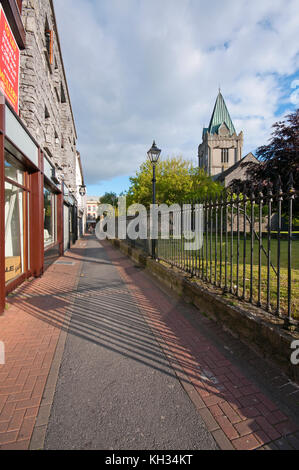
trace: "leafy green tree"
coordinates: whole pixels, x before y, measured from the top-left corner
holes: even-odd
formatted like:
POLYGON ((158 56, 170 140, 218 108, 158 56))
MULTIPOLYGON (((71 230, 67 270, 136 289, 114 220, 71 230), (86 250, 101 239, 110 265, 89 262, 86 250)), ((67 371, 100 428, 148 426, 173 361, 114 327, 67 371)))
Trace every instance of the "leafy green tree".
POLYGON ((118 206, 117 205, 118 198, 116 193, 112 192, 107 193, 107 191, 104 196, 99 199, 101 200, 99 200, 101 204, 109 204, 113 206, 114 207, 118 206))
MULTIPOLYGON (((201 200, 207 196, 214 198, 216 194, 220 194, 223 188, 220 184, 216 183, 201 169, 194 167, 191 162, 180 157, 174 157, 160 160, 156 168, 156 201, 158 205, 164 203, 170 205, 174 203, 201 200)), ((141 165, 141 166, 134 177, 130 178, 131 185, 126 195, 128 205, 135 203, 143 204, 148 208, 152 202, 152 184, 153 172, 151 163, 147 161, 141 165)))

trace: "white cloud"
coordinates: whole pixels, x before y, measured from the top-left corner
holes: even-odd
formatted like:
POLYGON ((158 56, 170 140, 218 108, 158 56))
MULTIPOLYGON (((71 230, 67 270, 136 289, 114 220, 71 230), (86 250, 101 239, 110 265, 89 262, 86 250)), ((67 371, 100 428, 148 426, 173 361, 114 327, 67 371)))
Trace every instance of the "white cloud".
MULTIPOLYGON (((195 159, 204 124, 208 124, 220 84, 237 131, 243 130, 245 139, 244 152, 253 151, 268 139, 280 105, 285 101, 285 91, 279 87, 280 78, 295 74, 299 64, 298 43, 298 0, 226 0, 214 0, 213 7, 205 0, 105 0, 55 0, 56 12, 79 138, 79 143, 88 184, 93 184, 113 177, 134 173, 146 156, 146 152, 154 137, 166 156, 181 152, 186 158, 195 159)), ((293 106, 290 97, 289 108, 293 106)))

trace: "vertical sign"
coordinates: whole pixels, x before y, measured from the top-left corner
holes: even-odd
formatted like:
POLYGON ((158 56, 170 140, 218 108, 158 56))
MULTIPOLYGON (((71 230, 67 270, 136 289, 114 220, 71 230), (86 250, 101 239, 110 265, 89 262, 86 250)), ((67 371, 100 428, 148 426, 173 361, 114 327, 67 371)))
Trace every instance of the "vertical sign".
POLYGON ((19 80, 20 58, 20 51, 17 44, 3 10, 2 6, 0 6, 0 89, 18 115, 19 108, 19 80))

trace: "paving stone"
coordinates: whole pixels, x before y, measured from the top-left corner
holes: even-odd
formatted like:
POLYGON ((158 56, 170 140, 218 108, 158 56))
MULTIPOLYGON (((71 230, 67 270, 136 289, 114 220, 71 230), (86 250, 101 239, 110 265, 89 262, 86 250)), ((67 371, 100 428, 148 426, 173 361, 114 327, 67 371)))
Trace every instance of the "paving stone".
POLYGON ((0 395, 0 439, 1 449, 23 449, 28 448, 49 372, 54 353, 63 323, 60 319, 66 314, 68 306, 71 305, 70 294, 65 294, 76 287, 79 269, 81 265, 79 261, 75 266, 68 267, 52 266, 46 271, 43 277, 22 285, 9 300, 10 304, 9 313, 5 313, 1 318, 1 327, 6 324, 6 328, 1 329, 1 340, 10 346, 7 351, 13 350, 13 355, 8 354, 6 366, 0 366, 0 390, 7 390, 7 395, 0 395), (52 308, 53 326, 46 323, 48 316, 48 311, 52 308), (32 315, 32 299, 35 299, 35 316, 32 315), (61 299, 59 303, 59 309, 55 314, 55 309, 57 305, 57 296, 61 299), (5 373, 1 373, 4 368, 5 373))

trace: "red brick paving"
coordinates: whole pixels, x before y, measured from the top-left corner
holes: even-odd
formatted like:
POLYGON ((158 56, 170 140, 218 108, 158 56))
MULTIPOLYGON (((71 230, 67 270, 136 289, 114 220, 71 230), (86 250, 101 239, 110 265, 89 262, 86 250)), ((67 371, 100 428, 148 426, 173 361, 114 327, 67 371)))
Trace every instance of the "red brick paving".
POLYGON ((23 450, 28 449, 39 408, 63 323, 65 319, 67 310, 71 304, 77 286, 81 263, 80 257, 71 252, 64 257, 69 261, 74 261, 74 265, 62 265, 54 264, 48 269, 42 278, 27 282, 20 287, 13 296, 8 299, 9 307, 0 318, 0 339, 5 345, 5 365, 0 365, 0 450, 23 450))
POLYGON ((136 300, 139 308, 155 334, 161 346, 181 381, 188 380, 189 384, 183 383, 184 388, 195 405, 199 402, 198 410, 221 448, 230 449, 229 441, 236 450, 253 450, 295 431, 299 429, 288 417, 283 414, 273 402, 236 367, 218 351, 216 347, 178 311, 168 299, 151 281, 144 273, 134 269, 132 263, 106 242, 105 247, 119 271, 120 275, 136 300), (198 394, 198 399, 194 399, 194 394, 198 394), (206 405, 204 409, 202 403, 206 405))

